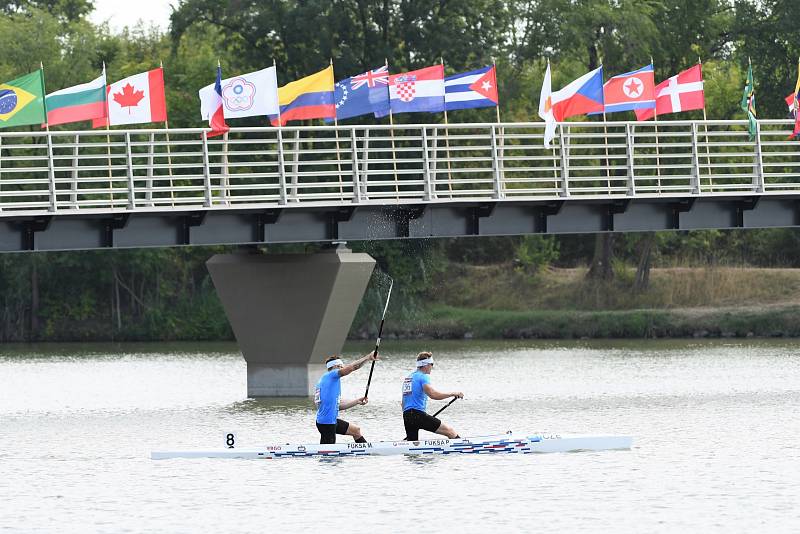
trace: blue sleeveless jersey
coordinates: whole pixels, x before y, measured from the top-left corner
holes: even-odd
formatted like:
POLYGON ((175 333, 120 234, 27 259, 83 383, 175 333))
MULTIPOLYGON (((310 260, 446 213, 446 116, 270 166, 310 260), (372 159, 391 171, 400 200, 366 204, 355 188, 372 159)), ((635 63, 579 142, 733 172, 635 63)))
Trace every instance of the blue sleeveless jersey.
POLYGON ((316 422, 322 424, 335 424, 337 420, 339 411, 339 404, 341 393, 341 383, 338 369, 332 369, 324 374, 319 380, 316 386, 315 393, 315 402, 318 406, 316 422))
POLYGON ((411 409, 415 409, 425 412, 427 403, 427 395, 423 390, 424 385, 430 383, 430 376, 421 371, 417 370, 404 379, 402 390, 403 410, 405 412, 411 409))

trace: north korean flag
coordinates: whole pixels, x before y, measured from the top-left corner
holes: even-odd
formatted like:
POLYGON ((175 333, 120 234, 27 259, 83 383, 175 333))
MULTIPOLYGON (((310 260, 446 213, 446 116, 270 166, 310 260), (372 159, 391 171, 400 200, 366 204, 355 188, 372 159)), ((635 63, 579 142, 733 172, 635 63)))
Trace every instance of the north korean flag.
POLYGON ((655 90, 653 65, 651 64, 638 70, 618 75, 611 78, 605 83, 603 88, 605 107, 605 112, 618 112, 639 109, 650 109, 655 108, 655 90))

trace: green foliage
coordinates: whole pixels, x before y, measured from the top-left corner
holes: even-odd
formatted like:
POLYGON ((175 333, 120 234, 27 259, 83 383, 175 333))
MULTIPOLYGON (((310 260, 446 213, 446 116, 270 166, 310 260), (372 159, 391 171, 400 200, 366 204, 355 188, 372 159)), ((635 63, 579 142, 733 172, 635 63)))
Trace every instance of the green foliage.
POLYGON ((528 235, 522 237, 516 249, 516 259, 520 270, 530 275, 535 275, 558 259, 559 255, 559 244, 554 236, 528 235))

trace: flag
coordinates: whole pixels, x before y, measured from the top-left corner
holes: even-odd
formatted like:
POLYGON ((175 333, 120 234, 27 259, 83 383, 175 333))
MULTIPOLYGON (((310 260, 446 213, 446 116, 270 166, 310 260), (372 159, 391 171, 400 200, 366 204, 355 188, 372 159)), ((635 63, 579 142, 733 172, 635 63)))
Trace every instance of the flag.
POLYGON ((488 107, 494 107, 498 105, 498 94, 495 67, 492 65, 479 69, 446 77, 444 81, 445 91, 445 109, 449 111, 453 110, 462 109, 488 107))
POLYGON ((656 99, 656 109, 638 109, 634 110, 638 121, 652 119, 656 114, 660 116, 667 114, 701 109, 705 108, 704 95, 704 86, 701 63, 686 70, 661 82, 655 89, 656 99))
POLYGON ((43 70, 40 69, 29 74, 0 85, 0 128, 36 124, 41 124, 47 121, 44 104, 44 81, 43 70))
POLYGON ((389 82, 388 65, 380 67, 352 77, 343 79, 335 84, 334 91, 334 99, 337 119, 342 120, 362 115, 372 114, 378 118, 388 114, 390 106, 388 86, 389 82))
POLYGON ((800 134, 800 115, 797 111, 800 107, 799 103, 800 97, 800 58, 798 61, 798 76, 793 96, 793 106, 795 110, 795 123, 792 135, 792 138, 797 138, 800 134))
POLYGON ((47 122, 50 126, 87 120, 106 118, 106 76, 104 68, 101 76, 90 82, 57 91, 46 96, 45 101, 47 113, 47 122))
POLYGON ((612 77, 604 84, 603 89, 605 112, 617 112, 641 109, 650 109, 655 108, 654 70, 651 64, 637 70, 612 77))
POLYGON ((797 93, 793 93, 785 97, 785 101, 788 107, 788 111, 792 118, 795 118, 797 113, 796 96, 797 93))
POLYGON ((213 86, 206 86, 199 91, 199 95, 201 102, 201 115, 203 120, 208 120, 211 130, 206 137, 214 137, 225 133, 230 129, 225 122, 224 115, 222 93, 222 75, 221 66, 218 65, 216 81, 213 86))
MULTIPOLYGON (((280 106, 280 123, 285 124, 291 120, 300 120, 318 118, 328 118, 333 119, 336 115, 334 100, 334 82, 333 67, 329 66, 321 71, 311 75, 292 82, 278 89, 278 99, 280 106)), ((278 125, 278 114, 268 114, 273 125, 278 125)))
POLYGON ((757 130, 757 117, 753 74, 752 69, 752 65, 749 64, 746 82, 743 92, 741 103, 741 109, 747 113, 749 123, 748 126, 749 137, 752 142, 755 138, 757 130))
POLYGON ((93 128, 118 125, 152 123, 165 122, 167 118, 163 73, 163 68, 158 68, 146 72, 127 77, 108 86, 107 93, 108 118, 94 119, 92 124, 93 128))
POLYGON ((390 76, 389 81, 390 104, 392 113, 415 112, 440 112, 445 110, 445 98, 444 69, 442 64, 390 76))
POLYGON ((545 147, 549 148, 554 137, 557 121, 554 115, 552 104, 551 76, 549 60, 547 66, 540 94, 538 115, 545 121, 544 144, 545 147))
POLYGON ((551 103, 554 120, 560 122, 569 117, 577 115, 595 113, 602 113, 604 109, 603 78, 603 70, 602 66, 580 77, 558 91, 551 94, 551 103))
POLYGON ((221 84, 222 92, 223 111, 225 119, 257 116, 278 115, 278 93, 276 67, 272 66, 261 70, 222 80, 221 84))

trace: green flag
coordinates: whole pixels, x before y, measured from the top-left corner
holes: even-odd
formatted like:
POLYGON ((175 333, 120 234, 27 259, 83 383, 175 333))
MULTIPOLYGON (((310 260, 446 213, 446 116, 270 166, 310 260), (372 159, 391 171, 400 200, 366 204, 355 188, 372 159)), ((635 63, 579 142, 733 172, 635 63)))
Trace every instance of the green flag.
POLYGON ((44 99, 44 82, 43 69, 34 72, 0 85, 0 128, 36 124, 42 124, 46 122, 46 117, 44 99))
POLYGON ((752 65, 749 65, 746 82, 743 93, 741 104, 741 109, 747 113, 749 122, 748 129, 751 142, 755 139, 757 128, 757 116, 752 65))

